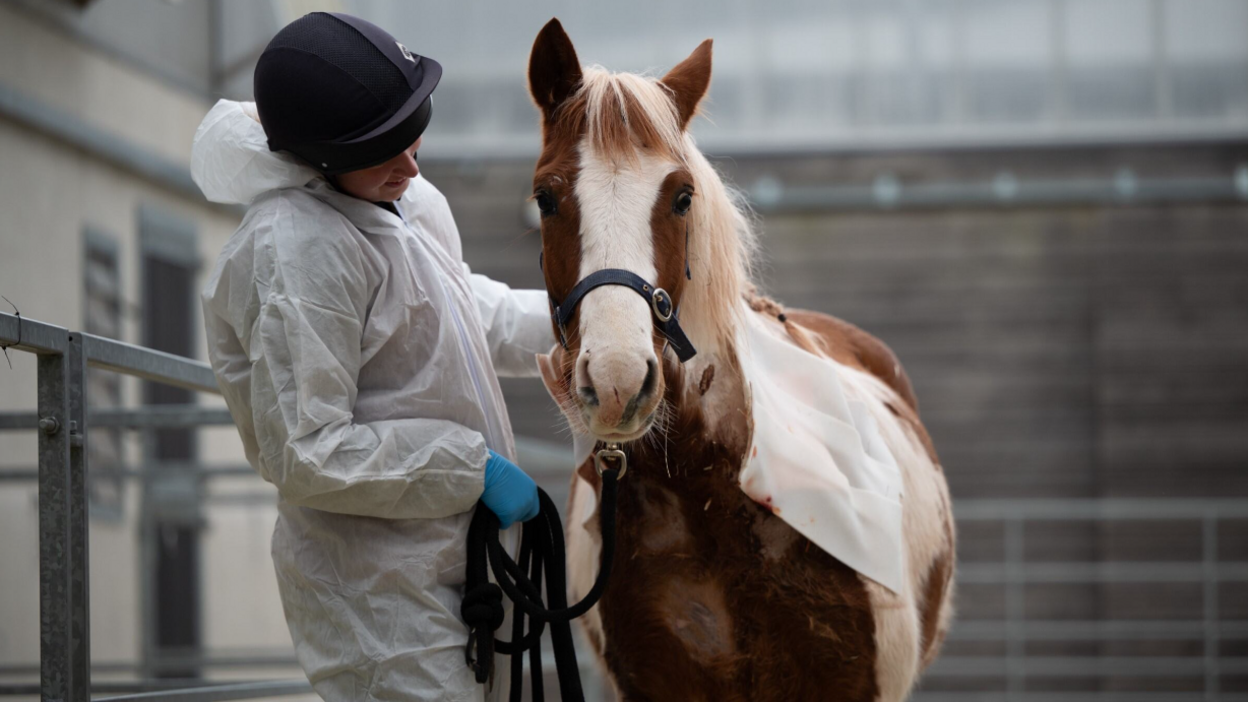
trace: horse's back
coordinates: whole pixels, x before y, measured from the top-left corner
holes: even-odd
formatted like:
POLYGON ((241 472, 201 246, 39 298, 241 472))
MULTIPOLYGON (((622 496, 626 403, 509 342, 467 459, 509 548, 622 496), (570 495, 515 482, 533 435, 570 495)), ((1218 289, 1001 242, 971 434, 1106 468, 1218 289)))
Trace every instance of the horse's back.
POLYGON ((783 312, 786 318, 811 333, 818 346, 818 350, 844 365, 862 370, 878 378, 896 392, 917 415, 918 402, 909 379, 901 363, 892 351, 884 342, 849 322, 827 314, 806 310, 794 309, 783 312))

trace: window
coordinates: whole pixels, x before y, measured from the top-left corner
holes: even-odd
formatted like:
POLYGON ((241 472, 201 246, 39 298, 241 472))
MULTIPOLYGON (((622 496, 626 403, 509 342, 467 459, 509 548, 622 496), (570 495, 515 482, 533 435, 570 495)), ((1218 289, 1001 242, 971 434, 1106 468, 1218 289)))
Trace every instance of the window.
MULTIPOLYGON (((149 662, 160 663, 162 658, 196 655, 201 645, 199 535, 201 524, 196 434, 194 428, 164 428, 148 432, 145 450, 146 464, 153 472, 145 482, 144 559, 152 568, 142 576, 150 597, 143 597, 147 629, 145 652, 149 662)), ((200 265, 194 223, 163 210, 145 207, 140 209, 143 346, 185 357, 194 357, 197 325, 194 283, 200 265)), ((144 383, 144 405, 187 405, 196 402, 192 391, 164 384, 144 383)), ((154 673, 159 677, 189 678, 200 675, 196 665, 159 666, 154 673)))
MULTIPOLYGON (((84 232, 83 293, 83 328, 86 333, 121 340, 122 300, 118 246, 114 238, 89 226, 84 232)), ((121 519, 124 507, 123 463, 124 459, 122 429, 102 427, 90 430, 90 439, 87 445, 89 514, 93 518, 114 521, 121 519)), ((122 405, 121 375, 89 367, 86 377, 86 395, 90 410, 117 408, 122 405)))

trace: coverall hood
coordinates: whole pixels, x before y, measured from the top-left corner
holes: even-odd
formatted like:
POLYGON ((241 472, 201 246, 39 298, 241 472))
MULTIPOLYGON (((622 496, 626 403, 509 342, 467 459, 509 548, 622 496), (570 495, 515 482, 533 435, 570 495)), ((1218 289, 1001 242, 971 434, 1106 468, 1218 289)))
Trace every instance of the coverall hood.
POLYGON ((263 193, 281 188, 300 187, 323 176, 288 153, 271 151, 263 128, 259 122, 254 103, 245 103, 222 99, 217 102, 198 127, 194 140, 191 158, 191 176, 209 201, 225 204, 246 205, 263 193))

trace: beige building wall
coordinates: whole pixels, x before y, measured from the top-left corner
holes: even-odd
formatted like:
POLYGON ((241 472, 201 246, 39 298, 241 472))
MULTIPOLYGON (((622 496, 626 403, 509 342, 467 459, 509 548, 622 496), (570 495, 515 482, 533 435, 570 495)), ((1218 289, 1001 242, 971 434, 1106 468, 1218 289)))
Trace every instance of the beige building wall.
MULTIPOLYGON (((84 324, 83 246, 87 226, 106 233, 118 243, 124 301, 122 341, 140 343, 139 208, 155 208, 194 222, 201 266, 195 289, 200 289, 221 247, 238 223, 239 212, 213 206, 179 188, 152 180, 0 110, 0 291, 27 317, 78 330, 84 324)), ((78 43, 68 35, 0 3, 0 92, 109 134, 128 149, 186 167, 196 125, 211 105, 206 99, 177 90, 78 43)), ((246 504, 207 504, 202 550, 204 643, 207 650, 246 649, 289 654, 290 646, 269 555, 269 540, 276 512, 271 505, 253 502, 246 504)), ((139 661, 141 653, 139 486, 130 480, 125 495, 125 513, 120 520, 91 520, 91 625, 94 662, 139 661)), ((0 481, 0 666, 37 665, 39 656, 37 493, 34 483, 0 481)), ((12 370, 0 358, 0 411, 35 410, 35 357, 11 350, 12 370)), ((234 428, 224 427, 199 432, 200 458, 214 465, 241 465, 245 460, 234 428)), ((37 464, 34 432, 0 432, 0 468, 32 468, 37 464)), ((255 477, 208 485, 213 490, 273 496, 272 489, 255 477)), ((141 398, 141 385, 129 378, 123 385, 124 404, 134 406, 141 398)), ((289 677, 298 671, 244 669, 231 675, 289 677)), ((127 462, 136 465, 141 450, 136 434, 128 434, 127 462)), ((200 404, 222 406, 220 397, 200 395, 200 404)), ((200 331, 198 358, 206 358, 200 331)))

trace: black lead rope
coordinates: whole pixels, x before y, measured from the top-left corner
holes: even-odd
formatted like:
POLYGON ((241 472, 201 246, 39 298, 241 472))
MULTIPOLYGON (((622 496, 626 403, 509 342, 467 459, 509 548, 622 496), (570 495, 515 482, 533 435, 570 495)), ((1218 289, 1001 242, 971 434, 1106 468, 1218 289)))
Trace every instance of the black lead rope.
POLYGON ((593 586, 581 601, 569 607, 567 601, 566 555, 562 526, 554 503, 546 492, 538 487, 540 510, 538 517, 524 523, 518 562, 510 557, 499 541, 500 521, 486 506, 479 504, 469 528, 466 591, 460 612, 469 629, 466 659, 479 684, 492 683, 495 652, 511 656, 511 702, 518 702, 522 699, 523 667, 522 653, 529 651, 532 701, 543 700, 541 636, 549 623, 562 701, 584 702, 570 622, 585 613, 601 598, 614 559, 617 482, 626 470, 623 454, 616 449, 606 449, 598 453, 620 460, 619 468, 604 468, 602 459, 595 457, 602 480, 599 513, 602 547, 599 574, 593 586), (501 597, 505 594, 515 603, 511 641, 496 640, 495 632, 506 618, 501 597), (497 584, 489 581, 486 562, 495 574, 497 584), (542 602, 543 575, 549 606, 542 602), (532 620, 529 633, 524 633, 526 617, 532 620))

